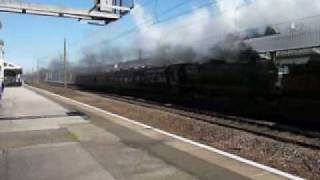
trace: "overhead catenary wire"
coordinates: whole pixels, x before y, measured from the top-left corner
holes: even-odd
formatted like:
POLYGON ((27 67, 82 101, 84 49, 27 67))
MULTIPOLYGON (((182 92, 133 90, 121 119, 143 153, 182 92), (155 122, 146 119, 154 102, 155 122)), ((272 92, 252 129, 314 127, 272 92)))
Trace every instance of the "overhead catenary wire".
MULTIPOLYGON (((169 13, 169 12, 174 10, 182 6, 191 2, 192 1, 181 1, 183 2, 179 3, 176 5, 169 8, 164 11, 160 12, 160 14, 164 14, 169 13)), ((158 4, 158 0, 151 0, 153 1, 149 1, 140 5, 142 7, 146 7, 151 5, 154 4, 154 8, 154 12, 156 12, 155 10, 158 9, 155 7, 159 6, 156 4, 158 4)), ((100 31, 95 31, 90 33, 90 35, 86 35, 88 36, 85 38, 89 38, 99 36, 99 34, 104 33, 106 32, 103 30, 98 30, 100 31)), ((150 21, 150 22, 154 21, 154 18, 150 19, 151 20, 147 19, 145 23, 146 23, 150 21)), ((158 16, 157 13, 155 13, 154 16, 158 16)), ((158 17, 157 17, 155 18, 160 18, 158 17)), ((138 26, 137 24, 136 26, 138 26)))
MULTIPOLYGON (((141 23, 137 24, 129 29, 124 31, 112 38, 110 39, 117 39, 123 36, 126 36, 131 34, 138 30, 139 26, 147 24, 151 25, 156 23, 155 22, 153 18, 149 19, 148 19, 141 23)), ((165 14, 173 11, 191 2, 192 1, 182 1, 182 2, 175 4, 177 5, 172 6, 169 8, 159 13, 161 14, 165 14)), ((100 35, 98 34, 105 33, 105 31, 99 31, 101 32, 91 33, 92 35, 89 37, 86 38, 90 38, 95 37, 100 35)), ((74 42, 70 44, 73 45, 75 47, 82 45, 82 43, 78 41, 74 42)), ((153 0, 146 3, 142 4, 142 6, 147 6, 153 4, 154 1, 155 3, 155 0, 153 0)), ((98 44, 100 43, 96 43, 94 44, 98 44)), ((159 18, 162 16, 158 17, 159 18)), ((84 40, 83 42, 85 42, 84 40)))
MULTIPOLYGON (((129 35, 135 32, 139 29, 139 26, 144 25, 150 25, 163 23, 163 21, 155 23, 153 19, 148 19, 141 23, 137 24, 133 27, 127 30, 122 32, 111 39, 105 40, 106 41, 110 41, 110 43, 116 40, 129 35)), ((169 8, 161 12, 161 14, 165 14, 175 10, 191 2, 192 1, 182 1, 182 2, 175 4, 177 5, 172 6, 169 8)), ((81 46, 83 44, 74 42, 73 44, 72 42, 73 48, 74 49, 70 49, 70 51, 74 51, 75 48, 77 48, 77 46, 81 46)), ((101 41, 93 44, 100 44, 105 42, 101 41)), ((109 43, 105 43, 105 44, 109 44, 109 43)))
MULTIPOLYGON (((191 13, 199 9, 206 8, 215 4, 217 3, 214 1, 212 2, 203 4, 192 9, 183 11, 178 13, 173 16, 165 17, 167 18, 160 19, 155 22, 153 19, 147 20, 127 30, 122 32, 116 36, 112 38, 95 43, 96 44, 109 44, 117 40, 132 34, 136 32, 140 29, 139 28, 140 25, 145 25, 150 27, 143 33, 147 33, 149 29, 154 26, 176 19, 183 16, 191 13)), ((294 22, 292 21, 297 21, 311 18, 318 17, 320 16, 320 14, 318 15, 313 15, 313 16, 291 19, 283 22, 271 24, 270 25, 274 26, 294 22)), ((172 30, 169 31, 172 32, 176 31, 181 28, 194 25, 194 23, 197 23, 197 19, 195 19, 194 22, 185 24, 180 27, 176 27, 172 30)), ((182 2, 162 12, 169 12, 187 3, 188 2, 182 2)), ((217 35, 213 36, 216 37, 217 35)), ((173 33, 168 33, 171 34, 173 33)), ((203 40, 198 40, 201 41, 203 40)))
MULTIPOLYGON (((271 24, 268 24, 268 26, 276 27, 279 26, 283 25, 287 25, 290 23, 291 23, 304 20, 315 18, 320 18, 320 14, 316 15, 308 16, 297 18, 291 19, 275 23, 271 24)), ((175 27, 172 29, 168 29, 170 30, 165 33, 167 36, 171 36, 175 34, 173 32, 178 30, 189 26, 192 26, 197 27, 193 25, 197 24, 195 23, 199 23, 202 21, 200 21, 201 19, 199 18, 197 19, 192 20, 194 21, 190 21, 186 24, 184 24, 180 26, 175 27)), ((208 38, 217 38, 221 35, 215 34, 214 35, 206 36, 208 38)), ((267 26, 265 25, 260 25, 262 26, 257 26, 251 27, 254 29, 264 28, 267 26)), ((206 41, 203 39, 198 40, 193 41, 193 42, 197 43, 195 42, 206 41)), ((242 29, 243 32, 249 30, 247 29, 242 29)), ((172 19, 167 19, 169 20, 164 20, 163 22, 166 22, 172 19)), ((162 23, 162 22, 158 22, 158 24, 162 23)), ((184 14, 183 12, 179 14, 184 14)), ((164 41, 164 40, 165 39, 161 40, 164 41)), ((145 31, 144 33, 146 33, 145 31)))
MULTIPOLYGON (((192 13, 196 10, 202 9, 208 7, 208 6, 216 4, 215 0, 214 2, 206 3, 196 7, 192 9, 190 9, 166 18, 165 19, 161 19, 156 22, 149 21, 151 23, 145 22, 138 24, 132 28, 124 32, 123 32, 115 37, 110 39, 99 42, 97 44, 103 43, 104 44, 108 44, 126 36, 127 36, 137 31, 141 25, 146 25, 150 27, 154 26, 170 21, 178 18, 188 14, 192 13)), ((175 6, 174 9, 179 7, 180 6, 175 6)), ((168 10, 167 11, 168 13, 168 10)))
MULTIPOLYGON (((193 9, 184 11, 169 17, 162 19, 161 19, 156 22, 151 23, 147 24, 150 27, 170 21, 178 18, 182 16, 187 15, 195 11, 196 10, 202 9, 212 5, 216 4, 216 1, 200 5, 193 9)), ((320 14, 316 15, 315 15, 298 18, 288 20, 276 23, 270 24, 272 26, 278 26, 283 25, 294 22, 295 21, 299 21, 308 19, 313 18, 320 17, 320 14)), ((133 33, 137 30, 140 24, 138 24, 138 25, 128 31, 125 32, 120 34, 120 35, 115 37, 108 40, 103 41, 100 43, 104 43, 108 44, 133 33)), ((195 22, 186 24, 186 25, 181 26, 182 28, 185 27, 195 25, 193 24, 198 22, 195 19, 195 22)), ((262 28, 262 26, 258 26, 260 27, 253 27, 256 28, 262 28)), ((175 30, 181 28, 177 27, 179 28, 175 28, 175 30)), ((179 7, 179 5, 176 6, 179 7)), ((172 32, 172 30, 169 31, 172 32)), ((145 34, 147 32, 146 30, 145 34)))
MULTIPOLYGON (((131 28, 123 32, 122 32, 115 37, 114 37, 112 41, 116 40, 120 38, 128 35, 133 33, 137 31, 140 25, 147 24, 151 25, 154 24, 158 24, 163 23, 163 20, 162 20, 158 22, 158 20, 156 21, 153 20, 155 19, 149 19, 145 21, 139 24, 138 24, 131 28)), ((162 14, 166 14, 175 10, 191 2, 192 1, 183 1, 185 0, 181 1, 181 2, 174 5, 168 8, 161 12, 160 13, 162 16, 157 17, 159 18, 163 16, 162 14)), ((150 0, 152 1, 147 1, 144 3, 142 3, 142 6, 149 6, 155 3, 159 0, 150 0)), ((81 45, 81 43, 77 42, 68 43, 71 44, 69 45, 74 47, 69 50, 70 51, 74 51, 77 46, 81 45)), ((49 56, 48 56, 44 59, 49 59, 49 56)), ((97 34, 94 35, 97 36, 97 34)))

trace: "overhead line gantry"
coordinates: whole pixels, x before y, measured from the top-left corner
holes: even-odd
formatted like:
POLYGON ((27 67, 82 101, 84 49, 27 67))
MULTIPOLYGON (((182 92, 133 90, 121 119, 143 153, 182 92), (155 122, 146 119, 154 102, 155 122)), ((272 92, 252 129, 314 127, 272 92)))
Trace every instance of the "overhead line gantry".
POLYGON ((78 9, 48 5, 43 5, 27 3, 20 2, 9 0, 4 0, 0 2, 0 12, 8 12, 13 13, 28 14, 44 16, 63 17, 76 19, 80 21, 88 22, 90 24, 105 25, 111 22, 120 19, 124 15, 131 11, 134 6, 135 0, 93 0, 93 7, 90 9, 78 9))

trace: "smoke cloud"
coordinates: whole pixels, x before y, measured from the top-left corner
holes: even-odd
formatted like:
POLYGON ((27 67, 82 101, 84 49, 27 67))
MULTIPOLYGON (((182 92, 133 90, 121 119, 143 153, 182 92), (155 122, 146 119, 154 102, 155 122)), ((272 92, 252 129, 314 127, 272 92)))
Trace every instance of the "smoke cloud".
MULTIPOLYGON (((138 5, 134 11, 133 16, 136 24, 139 28, 139 33, 136 39, 137 44, 144 50, 154 50, 163 45, 179 45, 192 47, 198 53, 206 53, 213 46, 222 41, 231 33, 241 32, 253 28, 259 28, 263 31, 263 27, 272 24, 282 33, 292 26, 292 23, 303 17, 317 15, 320 11, 320 0, 214 0, 214 5, 205 9, 195 9, 190 15, 184 16, 174 21, 159 25, 151 26, 144 22, 154 18, 152 14, 148 13, 144 8, 138 5), (278 23, 287 22, 282 25, 278 23)), ((315 26, 315 23, 303 23, 304 28, 308 26, 315 26)))
POLYGON ((320 0, 212 0, 212 5, 205 8, 199 8, 195 7, 191 13, 165 22, 152 24, 152 20, 159 19, 161 22, 162 14, 157 18, 144 7, 138 4, 136 6, 132 13, 133 21, 138 28, 138 32, 135 36, 130 49, 118 48, 110 50, 109 46, 93 52, 85 53, 79 63, 86 67, 90 67, 91 71, 101 69, 103 72, 104 66, 137 59, 143 57, 149 61, 148 65, 154 65, 158 66, 178 63, 201 62, 212 59, 221 59, 233 61, 239 57, 239 52, 250 48, 241 43, 232 44, 232 41, 242 40, 253 30, 262 34, 266 31, 266 27, 271 25, 278 33, 286 33, 293 29, 296 30, 302 30, 316 28, 320 28, 320 17, 316 17, 320 11, 320 0))

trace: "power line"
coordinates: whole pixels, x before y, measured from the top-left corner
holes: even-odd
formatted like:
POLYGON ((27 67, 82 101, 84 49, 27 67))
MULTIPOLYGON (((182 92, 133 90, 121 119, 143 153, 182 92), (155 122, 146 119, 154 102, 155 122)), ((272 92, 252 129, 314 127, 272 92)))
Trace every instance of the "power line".
POLYGON ((218 2, 214 1, 209 3, 203 4, 202 5, 195 7, 197 8, 187 10, 174 15, 175 16, 171 16, 161 20, 154 24, 159 24, 172 20, 179 18, 179 17, 187 15, 195 11, 195 10, 204 9, 202 8, 207 8, 209 6, 213 5, 217 3, 218 2))
MULTIPOLYGON (((310 16, 307 16, 305 17, 292 19, 276 23, 270 24, 269 25, 269 26, 273 26, 288 25, 289 23, 305 20, 315 18, 319 18, 320 16, 320 14, 316 15, 310 16)), ((215 34, 211 34, 211 35, 205 37, 206 39, 210 38, 209 39, 221 37, 221 35, 215 34)), ((205 42, 205 39, 201 39, 192 41, 190 42, 196 43, 201 42, 205 42)), ((252 29, 257 28, 264 28, 268 25, 264 25, 262 26, 257 26, 252 29)), ((168 36, 172 34, 167 32, 168 36)), ((247 30, 242 30, 242 32, 244 32, 247 30)), ((188 26, 190 25, 194 25, 192 24, 188 24, 188 26)))
MULTIPOLYGON (((164 14, 169 13, 169 12, 177 9, 191 2, 192 1, 182 1, 182 2, 175 5, 161 12, 160 13, 160 14, 164 14)), ((151 24, 156 22, 158 22, 153 20, 155 19, 148 19, 141 23, 136 25, 132 28, 130 29, 135 29, 142 25, 146 24, 150 22, 151 24)), ((149 5, 153 3, 155 3, 155 7, 158 0, 153 0, 146 3, 145 4, 149 5)), ((130 31, 131 30, 128 30, 124 32, 130 31)), ((97 34, 93 35, 96 36, 97 36, 97 34)), ((145 6, 144 4, 141 6, 145 6)), ((155 18, 158 19, 158 18, 159 17, 155 18)), ((99 32, 102 33, 104 32, 99 32)), ((121 34, 123 34, 122 32, 121 34)))
MULTIPOLYGON (((94 32, 89 33, 92 35, 86 35, 85 38, 90 38, 94 37, 99 36, 99 34, 106 32, 104 31, 99 31, 101 32, 96 31, 94 32)), ((141 6, 147 7, 147 6, 151 5, 156 1, 158 0, 146 0, 146 2, 142 3, 141 2, 141 6)), ((73 45, 78 46, 82 44, 78 42, 80 41, 78 41, 70 43, 70 45, 73 45)))
MULTIPOLYGON (((105 40, 99 43, 104 43, 108 44, 126 36, 127 36, 137 31, 137 30, 140 25, 144 25, 144 24, 149 25, 149 27, 158 25, 159 24, 170 21, 171 20, 176 19, 182 16, 189 14, 194 11, 200 9, 205 8, 211 5, 216 4, 216 2, 209 2, 211 3, 206 3, 199 6, 190 10, 183 11, 179 13, 161 20, 159 20, 156 22, 150 23, 148 24, 148 21, 146 21, 137 25, 130 29, 121 33, 115 37, 111 38, 112 39, 105 40)), ((316 15, 299 18, 293 19, 278 23, 270 24, 272 26, 278 26, 283 24, 287 24, 294 21, 299 21, 312 18, 319 17, 320 15, 320 14, 318 15, 316 15)), ((178 8, 183 5, 187 3, 186 2, 182 2, 170 8, 163 12, 169 12, 173 10, 171 9, 174 9, 178 8)), ((173 31, 174 31, 181 28, 182 27, 191 26, 189 25, 194 25, 194 23, 189 23, 187 24, 174 29, 173 31)), ((196 19, 198 22, 200 22, 199 19, 196 19)), ((172 32, 172 31, 173 30, 169 31, 172 32)), ((254 27, 257 28, 259 27, 254 27)))
MULTIPOLYGON (((121 38, 122 36, 126 36, 131 34, 138 30, 139 26, 147 24, 152 25, 160 24, 164 22, 163 20, 158 21, 158 19, 157 17, 155 22, 154 19, 150 19, 143 21, 145 22, 140 23, 129 29, 123 32, 122 32, 113 38, 106 40, 112 42, 116 40, 121 38)), ((165 14, 177 9, 191 2, 192 1, 182 1, 182 2, 175 4, 177 5, 172 6, 169 8, 159 13, 161 14, 165 14)), ((157 5, 158 0, 150 0, 152 1, 148 1, 142 4, 141 6, 148 6, 154 3, 156 7, 157 5)), ((175 18, 175 16, 171 16, 171 18, 175 18)), ((78 43, 76 42, 70 44, 73 44, 71 45, 78 43)), ((193 9, 191 10, 187 10, 190 11, 195 10, 193 9)), ((97 34, 94 34, 94 36, 97 36, 97 34)), ((168 19, 169 18, 166 18, 166 22, 168 19)), ((183 15, 182 13, 181 15, 177 15, 179 16, 183 15)), ((81 43, 77 44, 80 45, 81 45, 81 43)), ((202 6, 199 8, 203 8, 202 6)), ((104 32, 99 32, 102 33, 104 32)), ((185 11, 184 13, 186 13, 185 11)))
MULTIPOLYGON (((274 26, 287 25, 289 23, 305 20, 315 18, 320 17, 320 14, 316 15, 308 16, 305 17, 297 18, 284 21, 276 23, 271 24, 267 24, 267 25, 274 26)), ((196 23, 201 22, 200 19, 201 18, 195 19, 195 22, 193 22, 176 27, 173 29, 171 29, 164 34, 171 35, 173 34, 170 32, 173 32, 179 29, 193 25, 196 23)), ((252 29, 257 28, 263 28, 267 26, 265 25, 260 25, 262 26, 258 26, 252 27, 252 29)), ((171 20, 170 18, 166 19, 162 21, 165 22, 171 20)), ((181 15, 185 15, 183 14, 188 13, 188 11, 178 14, 181 15)), ((214 37, 218 37, 220 35, 214 35, 214 37)), ((241 31, 246 31, 250 29, 245 29, 247 30, 243 30, 241 31)), ((204 39, 200 40, 198 41, 204 41, 202 40, 204 39)), ((163 22, 160 22, 157 24, 161 23, 163 22)), ((199 8, 201 8, 200 5, 199 8)), ((211 4, 210 2, 209 4, 211 4)), ((205 6, 204 4, 203 6, 205 6)))
MULTIPOLYGON (((195 10, 202 9, 211 5, 216 4, 215 0, 214 2, 203 4, 197 7, 190 10, 187 10, 177 14, 173 16, 171 16, 153 23, 147 24, 147 22, 146 22, 139 24, 132 28, 127 31, 124 32, 113 38, 109 39, 105 41, 100 42, 103 43, 107 43, 107 44, 112 42, 123 37, 123 36, 127 36, 133 33, 137 30, 139 26, 144 25, 149 25, 149 27, 158 25, 171 20, 176 19, 180 17, 191 13, 195 11, 195 10)), ((177 8, 181 6, 183 5, 181 4, 187 4, 185 3, 181 3, 180 5, 174 6, 174 7, 167 10, 166 11, 168 12, 177 8)))
MULTIPOLYGON (((123 36, 127 36, 133 33, 138 30, 139 26, 146 24, 152 25, 158 23, 153 21, 153 19, 148 19, 143 22, 138 24, 131 28, 123 32, 122 32, 116 36, 110 39, 104 41, 109 41, 111 41, 112 42, 123 37, 123 36)), ((164 14, 170 12, 179 8, 191 2, 192 1, 183 1, 161 12, 161 14, 164 14)), ((149 3, 144 3, 150 5, 152 3, 150 2, 154 2, 154 0, 152 1, 147 2, 149 3)), ((78 46, 82 44, 80 43, 78 43, 78 44, 74 46, 78 46)), ((97 34, 93 35, 96 36, 97 36, 97 34)), ((163 23, 161 22, 157 22, 160 23, 163 23)), ((76 43, 71 43, 73 44, 77 43, 75 42, 76 43)), ((105 42, 103 41, 101 43, 105 42)), ((102 33, 104 32, 99 32, 102 33)), ((98 44, 100 43, 95 43, 98 44)))
POLYGON ((154 21, 156 22, 158 19, 158 12, 157 14, 158 9, 157 11, 158 5, 158 0, 155 0, 154 7, 154 21))
POLYGON ((150 1, 146 1, 146 2, 141 4, 141 6, 148 6, 154 3, 156 1, 154 0, 148 0, 150 1))
POLYGON ((173 6, 170 8, 160 13, 162 13, 162 14, 166 13, 170 13, 169 12, 177 9, 191 2, 192 1, 182 1, 182 2, 177 4, 174 6, 173 6))

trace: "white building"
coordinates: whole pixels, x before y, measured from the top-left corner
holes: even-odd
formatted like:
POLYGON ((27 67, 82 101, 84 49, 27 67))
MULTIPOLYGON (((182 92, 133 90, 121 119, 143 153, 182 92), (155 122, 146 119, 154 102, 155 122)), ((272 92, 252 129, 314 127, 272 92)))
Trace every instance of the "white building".
POLYGON ((17 65, 13 63, 7 62, 5 60, 4 65, 4 85, 7 86, 20 86, 22 85, 22 81, 21 76, 23 72, 23 71, 22 67, 17 65))

